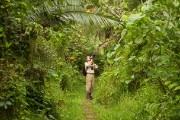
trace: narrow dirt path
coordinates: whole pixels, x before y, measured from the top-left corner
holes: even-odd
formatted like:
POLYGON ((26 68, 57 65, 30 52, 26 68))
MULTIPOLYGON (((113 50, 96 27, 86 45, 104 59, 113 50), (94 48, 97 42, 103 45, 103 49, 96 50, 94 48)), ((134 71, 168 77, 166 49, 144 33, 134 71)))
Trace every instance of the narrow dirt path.
POLYGON ((84 105, 84 106, 85 120, 96 120, 96 115, 95 114, 92 110, 92 101, 88 100, 85 100, 84 105))

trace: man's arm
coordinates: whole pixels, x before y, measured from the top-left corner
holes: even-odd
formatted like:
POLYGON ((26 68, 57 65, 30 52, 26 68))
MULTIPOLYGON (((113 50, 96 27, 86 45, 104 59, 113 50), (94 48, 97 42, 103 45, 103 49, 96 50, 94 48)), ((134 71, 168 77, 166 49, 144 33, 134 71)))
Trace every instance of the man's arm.
POLYGON ((86 70, 90 67, 92 66, 86 62, 85 63, 85 70, 86 70))
POLYGON ((84 65, 85 69, 86 71, 87 69, 87 65, 86 61, 84 65))
POLYGON ((95 64, 94 63, 94 68, 97 69, 99 67, 95 64))

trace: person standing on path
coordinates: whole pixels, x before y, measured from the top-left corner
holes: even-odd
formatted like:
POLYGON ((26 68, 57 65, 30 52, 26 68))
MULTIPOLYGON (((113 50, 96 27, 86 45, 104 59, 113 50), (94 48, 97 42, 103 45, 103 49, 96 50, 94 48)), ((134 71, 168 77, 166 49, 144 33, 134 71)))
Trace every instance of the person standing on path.
POLYGON ((94 69, 97 69, 98 67, 93 61, 93 57, 91 56, 87 56, 86 60, 87 60, 85 63, 85 69, 87 74, 86 75, 86 98, 90 100, 94 99, 92 97, 92 95, 94 84, 94 69))

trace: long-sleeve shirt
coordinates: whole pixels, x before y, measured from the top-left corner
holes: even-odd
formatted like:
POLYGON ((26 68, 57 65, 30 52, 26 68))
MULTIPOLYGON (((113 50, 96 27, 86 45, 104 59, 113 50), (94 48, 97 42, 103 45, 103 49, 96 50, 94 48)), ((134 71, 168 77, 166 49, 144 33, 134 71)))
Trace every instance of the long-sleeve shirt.
POLYGON ((87 73, 94 73, 94 69, 97 69, 99 67, 95 64, 91 64, 93 65, 89 64, 91 63, 85 62, 85 69, 87 73))

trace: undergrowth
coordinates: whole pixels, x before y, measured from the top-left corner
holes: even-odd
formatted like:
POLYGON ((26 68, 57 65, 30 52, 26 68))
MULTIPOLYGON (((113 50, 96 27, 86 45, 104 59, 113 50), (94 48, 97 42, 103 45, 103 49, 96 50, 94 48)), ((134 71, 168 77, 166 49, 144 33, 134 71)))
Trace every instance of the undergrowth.
POLYGON ((76 79, 76 83, 74 83, 71 90, 67 90, 63 91, 59 84, 60 84, 59 81, 57 81, 51 80, 47 85, 49 89, 46 90, 50 91, 46 93, 52 94, 47 96, 49 96, 53 99, 56 104, 56 108, 60 116, 60 120, 81 120, 84 116, 83 109, 84 95, 86 95, 82 92, 84 92, 84 85, 83 78, 79 77, 79 79, 76 79))
POLYGON ((156 85, 151 84, 143 86, 138 90, 134 93, 128 93, 128 92, 121 95, 119 99, 115 98, 108 99, 105 104, 103 101, 102 96, 107 96, 101 92, 101 96, 99 96, 101 89, 100 91, 98 85, 99 87, 100 82, 98 82, 96 86, 95 93, 95 100, 93 103, 93 107, 97 114, 97 116, 98 120, 156 120, 172 120, 172 118, 176 120, 178 120, 178 116, 179 112, 177 111, 179 107, 178 106, 171 108, 173 107, 175 103, 173 101, 169 96, 164 94, 156 85), (175 116, 176 113, 177 118, 173 116, 175 116))

